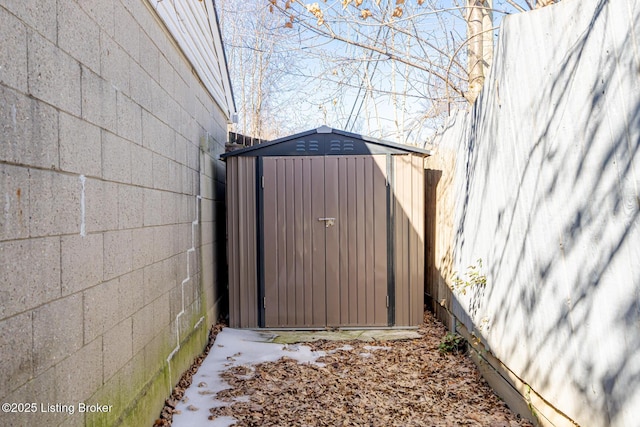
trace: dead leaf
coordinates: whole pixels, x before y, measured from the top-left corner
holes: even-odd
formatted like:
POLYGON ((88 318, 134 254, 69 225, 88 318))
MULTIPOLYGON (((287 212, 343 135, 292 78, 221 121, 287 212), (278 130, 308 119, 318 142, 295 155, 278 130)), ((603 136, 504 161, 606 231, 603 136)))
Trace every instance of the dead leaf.
POLYGON ((286 357, 274 362, 263 363, 252 367, 235 366, 221 374, 232 388, 219 392, 216 399, 228 402, 229 406, 210 409, 211 417, 231 416, 238 420, 236 426, 273 425, 360 425, 383 426, 415 425, 532 426, 528 421, 516 417, 494 393, 482 378, 473 362, 466 355, 442 355, 438 347, 447 330, 429 313, 425 313, 425 321, 420 330, 421 339, 417 339, 384 343, 384 351, 367 343, 355 341, 347 342, 319 341, 307 344, 315 351, 325 351, 326 355, 316 361, 325 365, 301 363, 286 357), (375 357, 362 357, 367 351, 375 357))

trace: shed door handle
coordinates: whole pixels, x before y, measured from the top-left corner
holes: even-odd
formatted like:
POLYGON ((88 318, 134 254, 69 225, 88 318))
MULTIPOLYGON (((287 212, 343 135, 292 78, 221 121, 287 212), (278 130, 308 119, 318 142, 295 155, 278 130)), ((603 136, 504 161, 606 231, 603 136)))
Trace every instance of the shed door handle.
POLYGON ((325 221, 326 227, 327 228, 334 225, 335 223, 335 218, 333 217, 328 217, 324 218, 318 218, 318 221, 325 221))

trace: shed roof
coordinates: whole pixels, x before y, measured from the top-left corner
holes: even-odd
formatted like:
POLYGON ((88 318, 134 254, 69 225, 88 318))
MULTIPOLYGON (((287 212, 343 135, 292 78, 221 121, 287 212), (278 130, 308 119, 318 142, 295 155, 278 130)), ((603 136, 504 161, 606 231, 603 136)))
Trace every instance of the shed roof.
POLYGON ((335 129, 325 126, 321 127, 268 142, 232 151, 221 155, 222 159, 237 156, 249 156, 253 157, 264 156, 314 156, 337 155, 396 154, 418 154, 426 157, 432 155, 432 151, 412 146, 395 143, 335 129))

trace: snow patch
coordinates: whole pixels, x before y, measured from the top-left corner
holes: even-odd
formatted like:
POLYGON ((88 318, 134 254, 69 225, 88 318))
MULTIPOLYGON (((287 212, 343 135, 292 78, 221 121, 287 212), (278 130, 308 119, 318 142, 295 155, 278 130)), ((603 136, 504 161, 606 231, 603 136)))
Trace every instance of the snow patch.
POLYGON ((285 357, 304 363, 315 364, 319 366, 325 366, 317 362, 318 358, 326 355, 325 351, 312 351, 310 347, 299 344, 278 344, 271 342, 276 337, 271 333, 242 329, 224 328, 218 335, 209 353, 196 373, 193 377, 191 386, 186 390, 183 398, 176 406, 176 410, 181 411, 173 416, 172 427, 193 427, 206 426, 225 427, 233 425, 237 420, 231 417, 219 417, 214 420, 209 420, 209 408, 227 406, 237 401, 247 402, 250 396, 240 396, 231 402, 218 400, 215 395, 220 391, 232 388, 221 376, 223 372, 234 367, 244 366, 249 371, 247 375, 250 379, 255 370, 252 365, 267 362, 273 362, 285 357), (199 409, 189 411, 188 407, 199 409))

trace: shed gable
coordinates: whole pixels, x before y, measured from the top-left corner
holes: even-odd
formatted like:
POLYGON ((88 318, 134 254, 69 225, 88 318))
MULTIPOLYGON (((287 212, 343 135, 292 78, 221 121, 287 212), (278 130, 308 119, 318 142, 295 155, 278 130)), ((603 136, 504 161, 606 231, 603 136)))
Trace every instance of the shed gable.
POLYGON ((319 156, 342 155, 365 155, 388 154, 415 154, 427 157, 432 152, 413 146, 397 144, 387 141, 379 140, 330 128, 324 126, 319 128, 269 142, 259 144, 223 154, 221 158, 240 156, 258 157, 263 156, 319 156))

